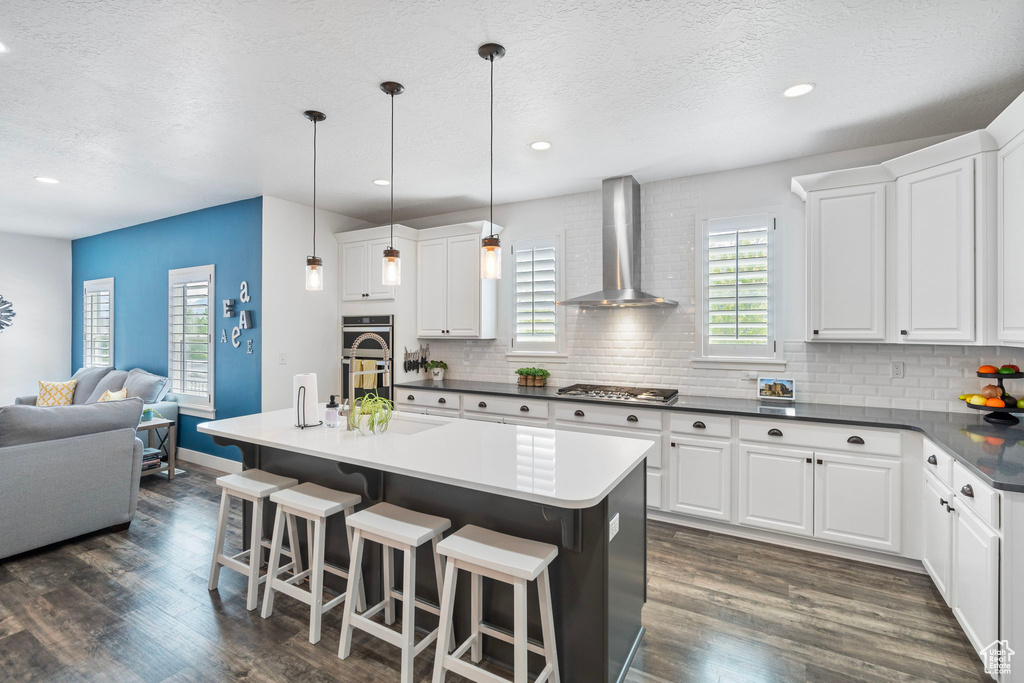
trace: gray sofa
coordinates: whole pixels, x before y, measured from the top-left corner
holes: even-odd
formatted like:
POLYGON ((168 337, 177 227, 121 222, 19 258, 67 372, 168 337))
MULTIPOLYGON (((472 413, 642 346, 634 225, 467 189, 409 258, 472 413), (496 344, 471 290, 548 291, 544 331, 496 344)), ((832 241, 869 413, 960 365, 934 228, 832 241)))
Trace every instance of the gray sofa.
MULTIPOLYGON (((79 369, 71 378, 78 380, 73 399, 73 406, 98 402, 105 390, 118 391, 123 388, 127 389, 127 396, 143 398, 146 408, 151 408, 166 419, 177 422, 178 406, 175 395, 169 393, 170 383, 168 378, 152 374, 138 368, 128 371, 116 370, 112 367, 79 369)), ((15 399, 15 405, 36 405, 37 396, 23 396, 15 399)))
POLYGON ((126 528, 135 515, 142 461, 143 443, 135 436, 143 405, 141 398, 120 401, 55 407, 11 406, 0 408, 0 559, 98 530, 110 528, 126 528))

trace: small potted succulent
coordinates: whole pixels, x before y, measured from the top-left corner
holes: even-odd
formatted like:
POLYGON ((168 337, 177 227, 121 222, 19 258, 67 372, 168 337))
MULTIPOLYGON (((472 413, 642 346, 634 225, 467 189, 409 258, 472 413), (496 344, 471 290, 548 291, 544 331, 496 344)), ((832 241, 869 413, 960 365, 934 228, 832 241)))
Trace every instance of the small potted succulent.
POLYGON ((354 407, 349 411, 348 419, 351 425, 358 430, 360 434, 365 435, 386 432, 393 414, 393 406, 391 401, 373 392, 356 399, 354 407))
POLYGON ((519 377, 519 386, 533 386, 542 387, 546 385, 547 378, 550 377, 550 372, 544 369, 538 368, 521 368, 515 371, 519 377))
POLYGON ((430 371, 432 380, 436 382, 439 382, 443 381, 445 372, 448 368, 447 364, 443 361, 430 360, 426 363, 425 368, 430 371))

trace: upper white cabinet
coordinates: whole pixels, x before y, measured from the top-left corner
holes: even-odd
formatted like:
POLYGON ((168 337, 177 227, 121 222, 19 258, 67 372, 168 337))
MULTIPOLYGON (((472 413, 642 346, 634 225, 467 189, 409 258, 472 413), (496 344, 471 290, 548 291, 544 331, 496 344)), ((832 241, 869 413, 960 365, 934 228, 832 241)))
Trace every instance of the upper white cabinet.
POLYGON ((1019 268, 1020 255, 1024 253, 1024 133, 1020 133, 999 151, 997 158, 997 254, 997 322, 996 337, 1000 343, 1016 346, 1024 346, 1024 298, 1015 288, 1007 285, 1014 282, 1019 268))
MULTIPOLYGON (((493 339, 496 335, 497 323, 497 282, 493 280, 482 280, 480 276, 480 239, 492 229, 486 221, 420 231, 418 243, 417 314, 417 336, 423 338, 493 339)), ((496 225, 495 232, 501 232, 496 225)))
POLYGON ((967 157, 909 174, 897 179, 897 311, 898 341, 909 343, 954 342, 971 342, 975 340, 975 157, 967 157))
POLYGON ((396 288, 383 285, 382 261, 383 253, 390 243, 388 238, 373 239, 340 243, 341 261, 341 301, 394 300, 396 288))
POLYGON ((858 186, 807 192, 807 320, 809 341, 886 341, 886 240, 889 211, 888 202, 893 190, 893 183, 875 183, 858 186))

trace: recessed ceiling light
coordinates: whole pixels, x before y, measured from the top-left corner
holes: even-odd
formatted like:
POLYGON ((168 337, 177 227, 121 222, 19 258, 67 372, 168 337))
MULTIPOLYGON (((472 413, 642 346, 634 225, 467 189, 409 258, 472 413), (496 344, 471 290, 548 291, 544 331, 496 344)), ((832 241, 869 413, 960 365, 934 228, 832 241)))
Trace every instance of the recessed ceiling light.
POLYGON ((390 184, 389 180, 385 179, 376 179, 372 181, 375 185, 382 186, 386 186, 390 185, 390 184))
POLYGON ((52 184, 56 184, 60 182, 56 179, 47 177, 36 176, 35 179, 41 183, 52 184))
POLYGON ((532 149, 541 151, 543 150, 547 150, 551 148, 551 143, 546 141, 536 141, 529 144, 532 149))
POLYGON ((799 97, 807 94, 815 88, 815 83, 801 83, 789 87, 783 92, 783 96, 791 98, 799 97))
POLYGON ((8 53, 10 50, 4 43, 0 42, 0 54, 8 53))

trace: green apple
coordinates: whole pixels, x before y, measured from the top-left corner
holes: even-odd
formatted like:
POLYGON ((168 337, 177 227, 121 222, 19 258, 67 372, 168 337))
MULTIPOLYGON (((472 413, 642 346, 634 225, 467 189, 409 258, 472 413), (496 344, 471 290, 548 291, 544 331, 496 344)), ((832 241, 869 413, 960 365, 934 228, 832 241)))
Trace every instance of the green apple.
POLYGON ((1018 400, 1016 405, 1018 409, 1024 409, 1024 398, 1018 400))

